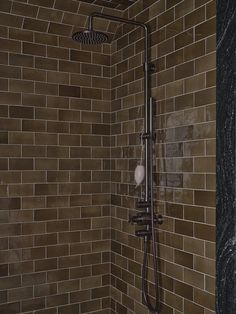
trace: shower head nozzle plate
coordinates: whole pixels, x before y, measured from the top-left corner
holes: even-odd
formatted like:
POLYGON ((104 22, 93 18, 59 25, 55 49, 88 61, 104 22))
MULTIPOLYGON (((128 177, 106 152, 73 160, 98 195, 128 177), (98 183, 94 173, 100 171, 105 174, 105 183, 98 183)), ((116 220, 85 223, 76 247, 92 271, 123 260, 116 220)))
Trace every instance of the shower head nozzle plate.
POLYGON ((84 30, 86 31, 81 31, 77 32, 72 35, 73 40, 74 40, 81 43, 82 44, 101 44, 108 41, 108 36, 105 34, 101 32, 92 30, 84 30))

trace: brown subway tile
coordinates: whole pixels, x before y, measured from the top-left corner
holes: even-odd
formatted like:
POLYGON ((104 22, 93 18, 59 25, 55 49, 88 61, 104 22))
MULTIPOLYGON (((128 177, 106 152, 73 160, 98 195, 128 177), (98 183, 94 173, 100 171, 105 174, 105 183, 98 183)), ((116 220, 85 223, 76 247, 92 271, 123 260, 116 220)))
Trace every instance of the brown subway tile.
MULTIPOLYGON (((22 129, 23 131, 40 132, 44 132, 46 129, 46 125, 45 121, 33 120, 23 120, 22 123, 22 129)), ((31 134, 30 134, 31 136, 33 135, 31 134)))
POLYGON ((54 4, 54 0, 29 0, 29 3, 34 5, 38 5, 40 6, 52 8, 54 4))
POLYGON ((9 56, 9 64, 11 65, 22 66, 29 67, 33 67, 33 65, 34 61, 33 56, 28 55, 24 55, 11 53, 9 56))
POLYGON ((34 35, 34 39, 35 37, 34 41, 37 43, 47 45, 54 46, 58 46, 58 37, 56 35, 52 34, 48 34, 40 32, 35 32, 34 35))
MULTIPOLYGON (((26 80, 42 81, 46 81, 46 71, 40 70, 31 69, 27 68, 23 68, 23 71, 22 78, 26 80)), ((31 98, 36 97, 34 98, 39 97, 38 95, 23 95, 23 99, 24 101, 24 96, 27 97, 27 96, 30 97, 30 96, 33 97, 31 98)))
POLYGON ((174 42, 173 38, 171 38, 164 41, 158 45, 158 56, 162 56, 170 53, 173 52, 174 48, 174 42))
MULTIPOLYGON (((32 107, 14 106, 10 106, 9 109, 9 113, 10 117, 17 118, 22 118, 33 119, 34 117, 34 111, 32 107)), ((14 83, 13 81, 12 83, 14 83)), ((10 83, 11 85, 11 82, 10 83)))
POLYGON ((48 29, 48 33, 54 34, 62 36, 68 36, 70 35, 72 30, 72 26, 67 25, 58 23, 50 22, 49 28, 48 29))
POLYGON ((188 77, 193 75, 194 73, 194 64, 191 60, 190 62, 187 62, 181 65, 176 66, 175 71, 175 78, 176 80, 188 77))
POLYGON ((175 37, 175 48, 178 49, 179 49, 192 43, 193 43, 193 38, 194 34, 193 33, 193 29, 190 29, 180 34, 175 37))
POLYGON ((6 52, 0 52, 0 64, 4 64, 7 65, 8 63, 8 53, 6 52))
POLYGON ((0 307, 0 311, 2 311, 2 313, 7 312, 15 313, 19 313, 20 309, 20 302, 12 302, 14 303, 9 303, 1 304, 0 307))
POLYGON ((191 222, 189 222, 181 220, 176 220, 175 223, 175 232, 181 234, 189 236, 193 236, 193 223, 191 222))
POLYGON ((200 314, 204 314, 204 308, 194 303, 189 301, 190 300, 185 299, 184 302, 184 308, 186 313, 193 313, 200 314))
POLYGON ((9 90, 13 92, 21 92, 30 93, 34 91, 34 84, 35 83, 26 81, 20 80, 10 80, 9 85, 9 90))
POLYGON ((21 28, 22 26, 23 21, 23 17, 22 17, 1 12, 0 15, 1 25, 5 25, 11 27, 21 28))
POLYGON ((177 96, 181 94, 183 94, 183 82, 184 81, 181 80, 177 81, 167 84, 167 88, 166 95, 168 98, 171 97, 177 96))
POLYGON ((0 26, 0 33, 1 37, 6 38, 8 37, 8 30, 6 26, 0 26))
MULTIPOLYGON (((0 76, 6 78, 21 78, 21 71, 19 67, 8 66, 6 65, 1 65, 0 68, 0 76)), ((7 93, 1 93, 1 95, 7 95, 7 93)))
POLYGON ((206 51, 207 53, 214 52, 216 48, 216 36, 215 34, 213 35, 212 36, 207 38, 206 43, 206 51))
POLYGON ((178 18, 185 15, 189 12, 191 12, 194 8, 194 1, 191 1, 185 0, 181 2, 175 7, 175 14, 176 18, 178 18))
POLYGON ((211 191, 195 191, 194 193, 195 201, 196 205, 201 205, 205 206, 214 207, 215 205, 215 192, 211 191))
POLYGON ((183 31, 183 19, 181 19, 183 18, 179 19, 166 26, 166 38, 172 37, 175 36, 183 31))
POLYGON ((71 13, 77 12, 79 5, 79 4, 71 0, 70 0, 66 3, 62 0, 56 0, 55 5, 54 4, 55 9, 60 9, 58 10, 73 12, 71 13))
POLYGON ((184 57, 183 55, 183 51, 182 49, 177 51, 176 51, 166 56, 166 66, 167 68, 172 67, 179 64, 183 62, 184 57))
POLYGON ((204 21, 205 21, 205 7, 203 6, 199 8, 188 14, 184 17, 185 27, 186 29, 197 25, 204 21))
POLYGON ((205 74, 203 73, 204 74, 200 74, 184 80, 186 81, 184 82, 185 86, 184 88, 185 92, 189 93, 192 92, 203 89, 206 87, 205 78, 205 74))
POLYGON ((204 72, 215 69, 216 65, 216 56, 215 52, 212 53, 207 55, 196 60, 195 63, 195 69, 196 73, 204 72))
POLYGON ((48 27, 48 23, 45 21, 41 21, 36 19, 30 18, 25 18, 24 20, 23 27, 24 29, 31 30, 35 31, 46 32, 48 27))
POLYGON ((57 260, 56 258, 52 258, 50 259, 44 259, 35 261, 35 271, 38 272, 43 271, 47 271, 55 269, 57 269, 57 260))
POLYGON ((33 170, 33 159, 29 158, 24 158, 18 159, 12 158, 11 160, 10 158, 9 166, 10 170, 33 170))
POLYGON ((35 92, 39 94, 46 95, 58 95, 58 86, 55 84, 44 83, 36 82, 35 85, 35 92))
POLYGON ((64 97, 50 96, 48 96, 47 99, 47 107, 52 108, 69 108, 69 99, 64 97))
POLYGON ((14 144, 33 144, 34 138, 33 134, 32 133, 22 132, 11 132, 9 136, 9 143, 14 144))
MULTIPOLYGON (((4 90, 7 91, 8 89, 8 80, 3 78, 1 78, 0 81, 0 90, 4 90)), ((6 110, 4 110, 4 114, 6 114, 6 110)), ((3 108, 2 105, 1 108, 3 108)))
POLYGON ((30 287, 26 287, 22 288, 10 289, 8 297, 10 302, 18 301, 21 300, 28 299, 33 297, 33 292, 31 288, 30 287))
MULTIPOLYGON (((57 305, 58 306, 68 304, 69 300, 68 299, 68 294, 58 294, 56 295, 52 295, 47 297, 47 303, 49 307, 54 307, 55 309, 57 305)), ((59 311, 61 308, 60 306, 59 311)))
POLYGON ((101 76, 102 71, 102 67, 97 65, 91 64, 82 63, 81 72, 83 74, 91 75, 96 76, 101 76))
MULTIPOLYGON (((22 199, 22 208, 27 209, 40 208, 44 208, 45 206, 45 201, 44 197, 27 197, 22 199)), ((23 181, 29 181, 29 183, 36 181, 31 179, 26 180, 26 179, 23 181)), ((41 181, 43 181, 42 178, 41 181)))
POLYGON ((80 87, 65 85, 59 85, 59 96, 76 97, 80 97, 80 87))
POLYGON ((47 47, 47 56, 51 58, 62 59, 69 59, 69 51, 66 49, 54 47, 47 47))
POLYGON ((35 187, 35 194, 38 195, 56 195, 57 193, 57 188, 55 184, 36 184, 35 187))
POLYGON ((204 307, 214 311, 215 309, 215 299, 214 295, 211 294, 206 292, 199 289, 194 289, 194 301, 204 307))
POLYGON ((11 185, 9 189, 9 195, 12 196, 29 196, 33 195, 33 185, 29 184, 22 184, 20 185, 11 185))
POLYGON ((42 45, 35 44, 31 43, 24 42, 23 45, 23 52, 24 54, 35 55, 42 56, 46 56, 46 46, 42 45))
POLYGON ((171 10, 168 10, 158 16, 158 28, 160 28, 167 24, 168 24, 174 20, 174 9, 169 9, 171 10))
POLYGON ((7 0, 3 2, 2 2, 0 6, 0 10, 3 12, 10 12, 11 10, 11 5, 12 5, 11 1, 7 0))
POLYGON ((215 16, 216 14, 216 5, 214 1, 212 1, 208 3, 206 7, 206 16, 208 19, 215 16))
POLYGON ((63 60, 59 60, 59 71, 64 72, 72 73, 76 73, 77 74, 81 72, 80 69, 80 64, 76 62, 72 62, 63 60))
POLYGON ((36 17, 38 11, 38 7, 22 3, 16 3, 14 2, 12 6, 11 12, 16 15, 18 15, 26 17, 36 17))
POLYGON ((18 28, 10 28, 9 31, 9 38, 19 40, 33 42, 33 37, 34 35, 32 31, 20 29, 18 28))
POLYGON ((40 133, 36 133, 35 136, 35 144, 40 145, 57 145, 58 143, 57 135, 56 134, 52 134, 46 133, 48 134, 40 133))
POLYGON ((46 58, 36 57, 35 60, 35 68, 48 70, 52 70, 56 71, 58 68, 58 61, 54 59, 50 58, 46 58))
POLYGON ((216 235, 215 234, 215 227, 213 226, 202 224, 196 223, 194 226, 194 233, 196 238, 204 239, 205 240, 214 242, 215 240, 216 235))
POLYGON ((63 12, 61 11, 56 10, 48 8, 40 7, 39 6, 38 17, 41 20, 45 20, 55 22, 60 22, 62 20, 63 12))
POLYGON ((196 92, 195 96, 196 102, 196 106, 207 105, 205 104, 215 103, 216 99, 215 88, 208 88, 210 89, 201 90, 203 91, 196 92))
POLYGON ((193 268, 193 255, 182 251, 176 250, 175 251, 175 262, 180 265, 185 266, 183 267, 193 268))
POLYGON ((195 32, 195 36, 196 40, 199 40, 207 37, 213 34, 215 34, 216 26, 216 21, 215 17, 210 19, 202 23, 197 26, 196 25, 195 32))
POLYGON ((58 166, 57 164, 57 160, 53 159, 43 158, 37 158, 35 161, 35 170, 57 170, 58 166))
POLYGON ((205 41, 203 40, 198 42, 197 42, 190 45, 184 48, 184 60, 191 60, 198 57, 203 56, 205 53, 205 41))
POLYGON ((175 283, 175 293, 176 293, 181 296, 189 300, 193 300, 193 291, 194 291, 193 287, 184 283, 177 281, 175 283))

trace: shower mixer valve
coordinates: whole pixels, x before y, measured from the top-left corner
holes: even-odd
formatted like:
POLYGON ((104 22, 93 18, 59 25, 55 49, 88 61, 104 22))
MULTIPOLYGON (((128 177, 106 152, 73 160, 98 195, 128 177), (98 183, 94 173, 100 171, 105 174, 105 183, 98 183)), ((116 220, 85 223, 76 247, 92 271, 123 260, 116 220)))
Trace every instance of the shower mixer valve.
POLYGON ((144 140, 149 140, 150 139, 154 141, 156 140, 156 133, 154 132, 150 133, 141 133, 140 136, 140 140, 141 138, 144 142, 144 140))
MULTIPOLYGON (((140 212, 135 215, 131 217, 130 218, 128 222, 132 224, 141 225, 151 225, 152 222, 152 218, 150 213, 144 212, 140 212)), ((163 223, 163 219, 162 215, 158 215, 154 214, 154 223, 162 224, 163 223)), ((137 231, 136 230, 136 235, 140 236, 137 233, 139 232, 137 231)))
POLYGON ((151 205, 152 204, 148 201, 139 200, 136 205, 138 209, 139 208, 149 208, 151 205))
POLYGON ((154 63, 147 62, 143 64, 143 68, 145 72, 146 71, 150 73, 154 73, 156 71, 156 67, 154 63))
MULTIPOLYGON (((141 212, 137 214, 131 217, 130 216, 129 223, 133 224, 142 225, 149 225, 151 222, 151 218, 150 214, 149 214, 145 212, 141 212)), ((156 219, 155 217, 155 221, 156 223, 156 219)))

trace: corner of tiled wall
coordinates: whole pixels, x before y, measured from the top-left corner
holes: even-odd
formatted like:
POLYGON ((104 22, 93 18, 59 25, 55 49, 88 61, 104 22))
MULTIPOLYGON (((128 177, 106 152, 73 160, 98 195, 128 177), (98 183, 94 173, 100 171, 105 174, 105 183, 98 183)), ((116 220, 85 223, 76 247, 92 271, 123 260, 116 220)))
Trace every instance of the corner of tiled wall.
MULTIPOLYGON (((39 0, 18 1, 5 0, 0 3, 0 230, 0 312, 46 314, 90 313, 147 314, 147 310, 141 303, 141 283, 142 243, 134 234, 134 228, 127 223, 129 214, 135 210, 135 202, 141 191, 134 186, 133 171, 141 155, 139 135, 143 128, 143 76, 142 69, 143 47, 141 30, 97 20, 96 27, 109 33, 111 45, 83 47, 71 40, 71 32, 86 27, 87 15, 94 10, 120 16, 122 11, 116 10, 118 4, 113 8, 105 8, 85 1, 39 0)), ((155 99, 157 141, 155 147, 156 210, 164 214, 165 222, 158 230, 159 274, 160 284, 161 314, 214 314, 214 277, 215 255, 214 247, 215 207, 215 0, 174 0, 138 1, 122 14, 149 24, 152 33, 150 54, 157 70, 152 76, 152 94, 155 99)), ((150 292, 153 296, 153 286, 150 279, 150 292)))

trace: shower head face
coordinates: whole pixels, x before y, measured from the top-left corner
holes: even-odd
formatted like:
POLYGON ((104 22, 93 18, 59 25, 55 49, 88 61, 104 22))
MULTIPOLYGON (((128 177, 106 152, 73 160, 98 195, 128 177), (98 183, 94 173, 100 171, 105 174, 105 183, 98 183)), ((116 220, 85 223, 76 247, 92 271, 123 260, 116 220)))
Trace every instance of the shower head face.
POLYGON ((84 30, 86 31, 81 31, 77 32, 72 35, 73 40, 74 40, 82 44, 100 44, 104 43, 108 41, 108 36, 105 34, 101 32, 92 30, 84 30))

